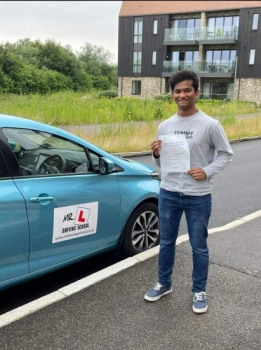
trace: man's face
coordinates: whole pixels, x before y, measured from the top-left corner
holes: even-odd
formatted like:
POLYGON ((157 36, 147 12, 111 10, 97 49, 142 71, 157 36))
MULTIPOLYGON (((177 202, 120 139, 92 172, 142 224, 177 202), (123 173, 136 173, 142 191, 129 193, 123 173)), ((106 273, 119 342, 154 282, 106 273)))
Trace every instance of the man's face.
POLYGON ((199 95, 199 90, 195 91, 193 86, 192 85, 193 81, 191 80, 185 80, 175 85, 174 90, 172 95, 175 102, 178 106, 179 110, 186 111, 193 107, 195 105, 195 101, 196 99, 199 95))

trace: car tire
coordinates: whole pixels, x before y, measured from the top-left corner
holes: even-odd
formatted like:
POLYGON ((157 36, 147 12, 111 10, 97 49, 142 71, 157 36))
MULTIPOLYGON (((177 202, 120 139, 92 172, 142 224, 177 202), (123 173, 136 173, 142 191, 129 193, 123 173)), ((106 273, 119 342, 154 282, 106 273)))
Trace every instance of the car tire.
POLYGON ((156 204, 150 203, 145 203, 136 209, 131 215, 125 227, 123 239, 122 246, 123 253, 127 256, 132 256, 152 248, 158 245, 160 237, 159 232, 159 219, 158 208, 156 204))

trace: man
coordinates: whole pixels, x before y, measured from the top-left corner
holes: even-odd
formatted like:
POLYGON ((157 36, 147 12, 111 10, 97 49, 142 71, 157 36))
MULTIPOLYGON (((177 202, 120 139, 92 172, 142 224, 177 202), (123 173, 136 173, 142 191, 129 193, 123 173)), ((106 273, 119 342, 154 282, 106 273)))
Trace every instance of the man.
POLYGON ((193 312, 198 313, 203 313, 207 311, 206 287, 208 274, 209 256, 207 241, 208 233, 208 224, 211 211, 211 193, 213 186, 213 176, 221 171, 231 160, 233 153, 221 124, 196 108, 195 102, 199 95, 199 83, 197 75, 191 70, 181 70, 172 76, 169 82, 172 92, 173 99, 179 108, 175 115, 161 123, 158 128, 157 139, 152 142, 153 159, 160 168, 160 155, 162 148, 162 135, 184 135, 184 144, 189 149, 188 154, 190 158, 190 167, 188 171, 180 172, 162 172, 161 184, 159 200, 159 210, 160 232, 161 236, 158 263, 158 282, 145 294, 144 298, 149 301, 155 301, 173 291, 171 277, 175 259, 175 248, 181 216, 184 211, 185 214, 193 258, 192 284, 193 302, 193 312))

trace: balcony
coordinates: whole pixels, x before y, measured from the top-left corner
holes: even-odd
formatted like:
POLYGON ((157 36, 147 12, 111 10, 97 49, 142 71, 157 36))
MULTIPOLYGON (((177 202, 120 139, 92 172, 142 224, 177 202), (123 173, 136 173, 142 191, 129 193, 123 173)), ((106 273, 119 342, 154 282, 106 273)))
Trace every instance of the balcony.
POLYGON ((165 29, 163 45, 187 45, 210 44, 236 44, 238 37, 238 27, 229 26, 231 27, 213 27, 193 28, 165 29))
POLYGON ((164 45, 186 45, 190 44, 198 45, 198 41, 200 37, 200 28, 183 28, 175 29, 171 28, 173 29, 165 29, 163 46, 164 45))
POLYGON ((199 61, 198 64, 198 69, 197 73, 199 77, 206 77, 229 78, 234 77, 235 73, 235 61, 215 60, 217 61, 199 61))
POLYGON ((168 61, 164 61, 163 64, 162 77, 169 77, 175 73, 179 70, 184 69, 190 69, 196 72, 199 77, 215 77, 219 78, 223 77, 228 78, 234 77, 235 73, 235 61, 194 61, 186 62, 182 61, 176 62, 168 61))
POLYGON ((235 44, 237 43, 238 35, 238 27, 234 27, 230 26, 231 27, 205 27, 201 29, 200 39, 199 40, 199 44, 235 44))

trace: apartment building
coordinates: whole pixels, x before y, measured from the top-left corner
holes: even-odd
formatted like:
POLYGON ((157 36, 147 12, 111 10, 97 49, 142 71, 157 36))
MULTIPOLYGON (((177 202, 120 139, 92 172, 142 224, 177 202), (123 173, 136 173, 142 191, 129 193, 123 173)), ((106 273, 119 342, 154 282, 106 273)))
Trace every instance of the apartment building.
POLYGON ((168 80, 170 76, 180 69, 192 69, 198 74, 200 81, 201 98, 230 99, 261 102, 261 1, 123 1, 119 15, 118 74, 118 96, 135 96, 152 98, 156 95, 169 92, 168 80))

